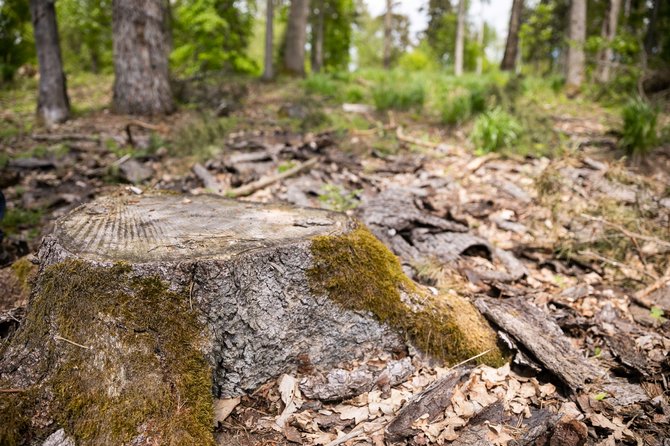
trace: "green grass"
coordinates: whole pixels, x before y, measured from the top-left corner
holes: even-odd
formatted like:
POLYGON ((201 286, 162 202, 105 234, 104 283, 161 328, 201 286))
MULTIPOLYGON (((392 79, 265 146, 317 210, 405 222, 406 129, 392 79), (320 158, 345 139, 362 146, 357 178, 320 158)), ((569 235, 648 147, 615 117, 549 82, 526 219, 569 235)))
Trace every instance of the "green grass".
POLYGON ((622 110, 622 116, 623 124, 620 145, 630 157, 637 158, 646 156, 654 148, 658 141, 657 129, 658 111, 645 101, 640 98, 637 98, 630 101, 622 110))
POLYGON ((372 94, 373 100, 375 107, 378 111, 395 110, 403 111, 414 110, 422 110, 425 100, 425 89, 422 83, 415 83, 407 85, 400 82, 385 82, 378 85, 373 89, 372 94))
POLYGON ((470 137, 478 152, 488 153, 498 151, 504 148, 508 149, 512 149, 519 139, 522 132, 521 126, 515 117, 500 108, 497 108, 489 112, 480 115, 475 121, 470 137))

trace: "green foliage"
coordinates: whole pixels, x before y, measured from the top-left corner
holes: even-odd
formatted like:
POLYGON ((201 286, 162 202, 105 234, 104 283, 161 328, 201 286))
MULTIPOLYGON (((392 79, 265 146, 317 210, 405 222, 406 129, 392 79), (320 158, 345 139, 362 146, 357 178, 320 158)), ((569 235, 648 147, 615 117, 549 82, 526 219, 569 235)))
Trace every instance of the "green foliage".
POLYGON ((325 208, 336 211, 343 212, 356 208, 360 203, 358 196, 363 190, 360 189, 349 191, 338 185, 334 184, 325 184, 321 189, 318 198, 325 208))
POLYGON ((303 82, 304 87, 307 93, 314 94, 318 94, 324 96, 332 96, 338 92, 338 87, 336 83, 329 74, 315 73, 306 78, 303 82))
POLYGON ((630 101, 622 110, 622 116, 623 122, 622 135, 620 143, 629 156, 638 157, 646 155, 654 147, 658 140, 656 128, 658 111, 651 106, 639 97, 630 101))
POLYGON ((475 122, 470 138, 475 145, 477 150, 485 153, 497 151, 503 148, 512 148, 519 139, 522 129, 520 125, 514 117, 498 107, 478 117, 475 122))
POLYGON ((664 322, 665 321, 664 314, 664 310, 661 308, 657 306, 653 306, 650 310, 650 316, 660 322, 664 322))
POLYGON ((173 25, 174 49, 170 57, 173 67, 182 74, 191 75, 200 71, 222 70, 249 73, 257 73, 259 69, 256 64, 247 54, 247 50, 253 28, 255 9, 255 0, 180 0, 173 5, 174 17, 173 25))
POLYGON ((101 71, 110 71, 113 65, 112 52, 112 0, 60 0, 56 2, 60 40, 65 63, 70 64, 78 69, 97 73, 101 71))
POLYGON ((398 61, 398 65, 400 68, 410 72, 417 71, 430 71, 438 69, 438 65, 435 57, 430 48, 427 45, 423 44, 415 48, 410 52, 405 53, 401 55, 398 61))
MULTIPOLYGON (((350 49, 353 38, 352 28, 357 16, 356 9, 356 3, 352 0, 323 0, 324 12, 323 62, 325 71, 330 71, 347 70, 350 60, 350 49)), ((316 23, 318 7, 320 6, 319 2, 310 2, 313 9, 312 20, 312 48, 314 48, 316 23)))
POLYGON ((607 398, 610 395, 606 392, 600 392, 594 396, 594 400, 599 401, 601 401, 607 398))
POLYGON ((395 78, 397 79, 389 79, 382 82, 375 87, 372 92, 372 96, 374 104, 377 110, 383 111, 391 109, 396 110, 405 111, 413 109, 416 110, 421 110, 425 100, 425 89, 423 83, 417 80, 411 81, 407 79, 395 78))
POLYGON ((465 92, 462 91, 449 99, 444 103, 441 116, 443 124, 454 125, 461 124, 476 115, 485 111, 487 107, 487 102, 489 88, 479 83, 474 83, 467 87, 465 92))
MULTIPOLYGON (((358 16, 357 22, 356 33, 354 36, 354 41, 357 52, 357 66, 368 68, 375 67, 381 67, 383 63, 383 42, 384 38, 383 15, 373 18, 366 11, 362 11, 358 16)), ((393 14, 392 20, 391 51, 390 61, 392 66, 396 64, 401 55, 406 51, 410 44, 410 34, 409 21, 408 17, 401 14, 393 14)))
POLYGON ((17 69, 22 65, 30 61, 34 60, 35 55, 32 31, 28 1, 22 0, 4 0, 0 2, 0 84, 12 80, 17 69))
POLYGON ((5 216, 0 225, 7 234, 17 234, 27 229, 29 238, 35 238, 38 234, 42 217, 44 213, 41 209, 33 210, 18 208, 8 208, 5 216))

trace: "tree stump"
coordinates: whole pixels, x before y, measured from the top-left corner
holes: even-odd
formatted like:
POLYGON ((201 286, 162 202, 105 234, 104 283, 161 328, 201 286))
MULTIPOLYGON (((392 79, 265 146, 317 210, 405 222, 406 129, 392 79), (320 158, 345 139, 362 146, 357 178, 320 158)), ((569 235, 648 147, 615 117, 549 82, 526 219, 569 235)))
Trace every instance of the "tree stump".
POLYGON ((500 361, 493 333, 465 299, 435 295, 404 276, 398 259, 363 226, 343 214, 320 210, 239 202, 211 196, 158 195, 105 197, 79 207, 58 221, 39 251, 40 269, 22 326, 2 348, 0 359, 0 388, 6 389, 0 409, 0 443, 34 443, 60 428, 77 444, 212 444, 212 398, 243 394, 272 379, 298 369, 325 369, 384 351, 402 354, 409 345, 453 364, 490 348, 489 362, 500 361))

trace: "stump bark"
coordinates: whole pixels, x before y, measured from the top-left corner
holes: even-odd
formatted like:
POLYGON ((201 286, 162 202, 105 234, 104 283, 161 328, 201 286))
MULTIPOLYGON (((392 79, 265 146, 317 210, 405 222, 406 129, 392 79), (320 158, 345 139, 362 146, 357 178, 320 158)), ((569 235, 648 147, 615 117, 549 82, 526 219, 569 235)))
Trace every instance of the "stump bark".
POLYGON ((494 336, 473 307, 463 300, 434 295, 405 277, 397 259, 362 226, 343 214, 320 210, 237 202, 211 196, 152 195, 137 197, 105 197, 78 208, 57 222, 53 233, 44 240, 39 254, 40 270, 22 326, 2 348, 0 359, 0 388, 14 390, 3 401, 0 420, 0 443, 35 444, 61 427, 74 444, 212 444, 212 398, 240 395, 300 366, 321 369, 384 352, 402 353, 410 345, 452 363, 494 347, 487 359, 492 363, 500 360, 494 336))

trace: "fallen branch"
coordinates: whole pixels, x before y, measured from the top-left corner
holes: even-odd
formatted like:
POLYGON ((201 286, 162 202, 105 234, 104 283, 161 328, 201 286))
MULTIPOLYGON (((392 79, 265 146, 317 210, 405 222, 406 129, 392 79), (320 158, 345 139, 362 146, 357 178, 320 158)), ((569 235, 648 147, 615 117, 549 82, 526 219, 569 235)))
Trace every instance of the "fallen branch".
POLYGON ((197 177, 203 182, 205 188, 218 195, 222 195, 223 186, 221 184, 206 168, 199 163, 196 163, 192 168, 192 170, 197 177))
POLYGON ((222 195, 231 198, 241 197, 250 195, 255 192, 277 182, 295 175, 310 168, 317 163, 317 158, 313 158, 300 164, 299 164, 281 173, 272 176, 266 177, 240 187, 225 191, 222 195))
POLYGON ((42 141, 57 142, 66 140, 79 141, 87 141, 99 143, 100 141, 100 136, 98 135, 83 134, 71 133, 65 134, 34 134, 30 135, 31 139, 38 141, 42 141))
POLYGON ((406 143, 424 147, 429 148, 435 148, 440 144, 426 141, 419 139, 403 134, 403 130, 401 126, 398 126, 396 132, 396 137, 401 141, 406 143))
POLYGON ((632 300, 638 304, 650 310, 655 304, 647 299, 648 296, 658 290, 670 283, 670 266, 668 268, 663 276, 650 285, 643 289, 638 291, 631 296, 632 300))

